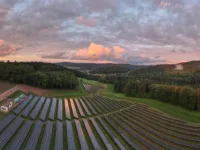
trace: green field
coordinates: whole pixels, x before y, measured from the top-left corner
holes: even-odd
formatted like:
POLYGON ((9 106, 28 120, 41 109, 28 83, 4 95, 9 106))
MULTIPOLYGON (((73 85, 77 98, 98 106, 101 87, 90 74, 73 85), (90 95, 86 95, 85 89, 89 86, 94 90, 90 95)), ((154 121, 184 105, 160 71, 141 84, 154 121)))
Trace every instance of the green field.
POLYGON ((62 98, 77 97, 86 96, 87 94, 87 93, 84 89, 83 84, 82 86, 82 81, 79 80, 79 84, 80 83, 78 88, 74 90, 59 90, 61 89, 56 90, 52 90, 48 93, 49 94, 45 96, 49 97, 55 97, 62 98))
POLYGON ((142 103, 152 107, 153 108, 165 113, 173 117, 184 120, 189 122, 200 123, 200 112, 188 110, 179 106, 174 105, 156 100, 152 99, 142 98, 126 97, 124 94, 116 93, 113 92, 113 85, 111 84, 104 84, 97 81, 95 81, 83 79, 83 83, 89 84, 100 85, 106 85, 106 88, 102 89, 99 93, 101 95, 110 98, 120 99, 130 101, 128 102, 133 102, 142 103))
POLYGON ((25 93, 21 91, 17 91, 15 92, 8 97, 11 98, 16 98, 22 94, 26 94, 25 93))

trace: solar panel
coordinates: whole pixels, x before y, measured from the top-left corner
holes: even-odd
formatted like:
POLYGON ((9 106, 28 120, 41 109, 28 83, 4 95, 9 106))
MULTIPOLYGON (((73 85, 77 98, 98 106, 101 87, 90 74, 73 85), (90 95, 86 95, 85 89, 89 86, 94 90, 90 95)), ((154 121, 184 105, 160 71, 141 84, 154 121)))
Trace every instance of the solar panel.
POLYGON ((8 114, 0 123, 0 133, 12 122, 15 117, 16 116, 12 114, 8 114))
POLYGON ((58 104, 58 111, 57 118, 62 121, 63 119, 63 110, 62 112, 63 108, 63 103, 62 99, 59 99, 58 104))
POLYGON ((62 122, 57 121, 56 124, 56 131, 55 142, 54 149, 57 150, 63 150, 63 127, 62 122))
POLYGON ((84 150, 88 150, 88 148, 89 150, 88 145, 85 138, 81 125, 79 121, 80 120, 75 120, 76 128, 78 134, 79 142, 80 140, 81 149, 84 150))
POLYGON ((65 104, 65 112, 66 118, 71 119, 70 111, 69 104, 67 99, 64 100, 65 104))
POLYGON ((22 112, 21 114, 25 117, 27 117, 29 113, 30 113, 34 106, 37 102, 39 98, 37 95, 26 107, 22 112))
POLYGON ((92 113, 96 115, 97 113, 95 109, 94 108, 85 97, 82 97, 85 101, 88 106, 89 106, 90 110, 92 110, 92 113))
POLYGON ((46 118, 49 107, 50 103, 50 98, 47 98, 46 102, 45 103, 39 118, 44 121, 46 118))
POLYGON ((56 105, 57 100, 55 99, 57 98, 53 98, 51 108, 50 109, 49 118, 53 120, 55 119, 55 115, 56 105))
POLYGON ((11 143, 9 146, 8 150, 20 150, 21 147, 24 141, 27 136, 32 124, 32 122, 30 121, 26 121, 20 130, 17 134, 15 138, 11 143))
POLYGON ((88 134, 93 146, 95 149, 96 150, 100 150, 101 148, 98 143, 96 137, 95 137, 93 132, 92 129, 91 129, 89 124, 87 120, 85 119, 83 119, 84 124, 86 128, 88 134))
POLYGON ((84 117, 85 117, 85 115, 78 100, 78 99, 75 98, 75 102, 77 106, 81 116, 84 117))
POLYGON ((46 126, 44 134, 42 138, 42 141, 40 149, 43 150, 49 150, 50 149, 51 139, 52 135, 53 123, 48 121, 46 124, 46 126))
POLYGON ((81 103, 87 114, 88 115, 90 116, 91 114, 87 107, 83 101, 82 99, 79 99, 81 103))
POLYGON ((101 129, 100 129, 98 125, 94 119, 93 117, 92 119, 90 119, 92 122, 96 130, 101 138, 105 145, 108 150, 113 150, 113 149, 110 143, 106 137, 105 136, 101 129))
POLYGON ((15 119, 12 124, 11 124, 4 130, 0 136, 0 149, 3 149, 5 146, 9 141, 14 134, 20 126, 22 124, 23 120, 23 119, 19 117, 20 118, 15 119))
POLYGON ((115 142, 119 148, 125 150, 126 149, 123 145, 115 135, 108 127, 107 125, 106 127, 106 125, 101 118, 98 118, 98 120, 99 120, 101 124, 107 132, 112 138, 115 142))
POLYGON ((32 150, 36 149, 36 148, 39 138, 42 128, 43 124, 41 121, 37 121, 34 128, 33 132, 32 132, 30 137, 26 145, 25 150, 32 150))
POLYGON ((25 107, 33 97, 33 95, 29 95, 25 100, 16 107, 16 108, 12 111, 18 115, 25 107))
POLYGON ((71 108, 72 108, 73 116, 76 118, 78 118, 78 116, 74 102, 72 98, 70 98, 71 108))
POLYGON ((110 124, 110 126, 116 130, 127 143, 134 149, 140 150, 139 146, 134 143, 133 141, 128 138, 126 134, 124 134, 124 131, 123 131, 118 128, 117 127, 114 123, 113 124, 112 118, 104 117, 106 121, 110 124))
POLYGON ((31 113, 30 116, 32 119, 36 119, 37 116, 42 106, 45 101, 45 97, 41 97, 40 99, 31 113))
POLYGON ((67 136, 68 144, 68 149, 71 150, 75 150, 76 149, 74 137, 73 131, 72 124, 70 121, 66 121, 67 136))

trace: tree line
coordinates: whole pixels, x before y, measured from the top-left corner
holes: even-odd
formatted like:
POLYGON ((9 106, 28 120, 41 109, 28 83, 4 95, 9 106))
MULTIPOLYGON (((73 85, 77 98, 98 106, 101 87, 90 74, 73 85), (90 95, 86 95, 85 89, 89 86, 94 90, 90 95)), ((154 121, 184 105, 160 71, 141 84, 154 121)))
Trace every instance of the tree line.
POLYGON ((127 81, 117 81, 114 85, 114 91, 119 93, 123 93, 127 96, 137 97, 141 97, 157 99, 158 100, 176 105, 179 105, 189 109, 195 110, 200 108, 200 95, 197 91, 197 90, 191 87, 187 86, 170 85, 158 84, 154 84, 149 80, 139 81, 141 80, 129 80, 127 81))
POLYGON ((8 81, 22 84, 26 84, 37 87, 44 88, 58 88, 75 89, 78 85, 78 79, 73 72, 69 71, 68 69, 54 64, 37 62, 25 62, 21 63, 17 62, 0 62, 0 80, 4 80, 8 81))

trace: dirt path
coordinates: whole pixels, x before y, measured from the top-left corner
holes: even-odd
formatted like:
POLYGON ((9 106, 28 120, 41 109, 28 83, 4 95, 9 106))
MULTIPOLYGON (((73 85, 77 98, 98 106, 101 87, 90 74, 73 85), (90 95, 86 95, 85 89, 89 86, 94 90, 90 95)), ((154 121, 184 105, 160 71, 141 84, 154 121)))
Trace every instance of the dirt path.
POLYGON ((42 96, 46 95, 48 92, 48 90, 46 90, 38 88, 33 87, 26 85, 19 84, 19 85, 14 86, 14 87, 0 94, 0 101, 5 98, 6 98, 10 95, 17 91, 21 91, 26 93, 29 92, 33 93, 37 95, 42 96))

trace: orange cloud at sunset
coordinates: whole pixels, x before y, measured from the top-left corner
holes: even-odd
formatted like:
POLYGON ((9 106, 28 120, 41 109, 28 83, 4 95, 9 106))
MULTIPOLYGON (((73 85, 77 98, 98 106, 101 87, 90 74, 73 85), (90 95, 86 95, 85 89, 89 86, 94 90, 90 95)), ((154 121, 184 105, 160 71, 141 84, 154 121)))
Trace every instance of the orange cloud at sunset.
POLYGON ((116 59, 120 59, 122 55, 126 50, 118 46, 115 46, 113 47, 115 56, 116 59))
POLYGON ((108 60, 119 59, 121 58, 123 53, 125 52, 125 49, 122 48, 118 46, 114 46, 113 48, 106 47, 102 45, 94 44, 96 43, 91 43, 89 47, 85 49, 81 49, 76 52, 74 56, 74 58, 82 60, 108 60))

